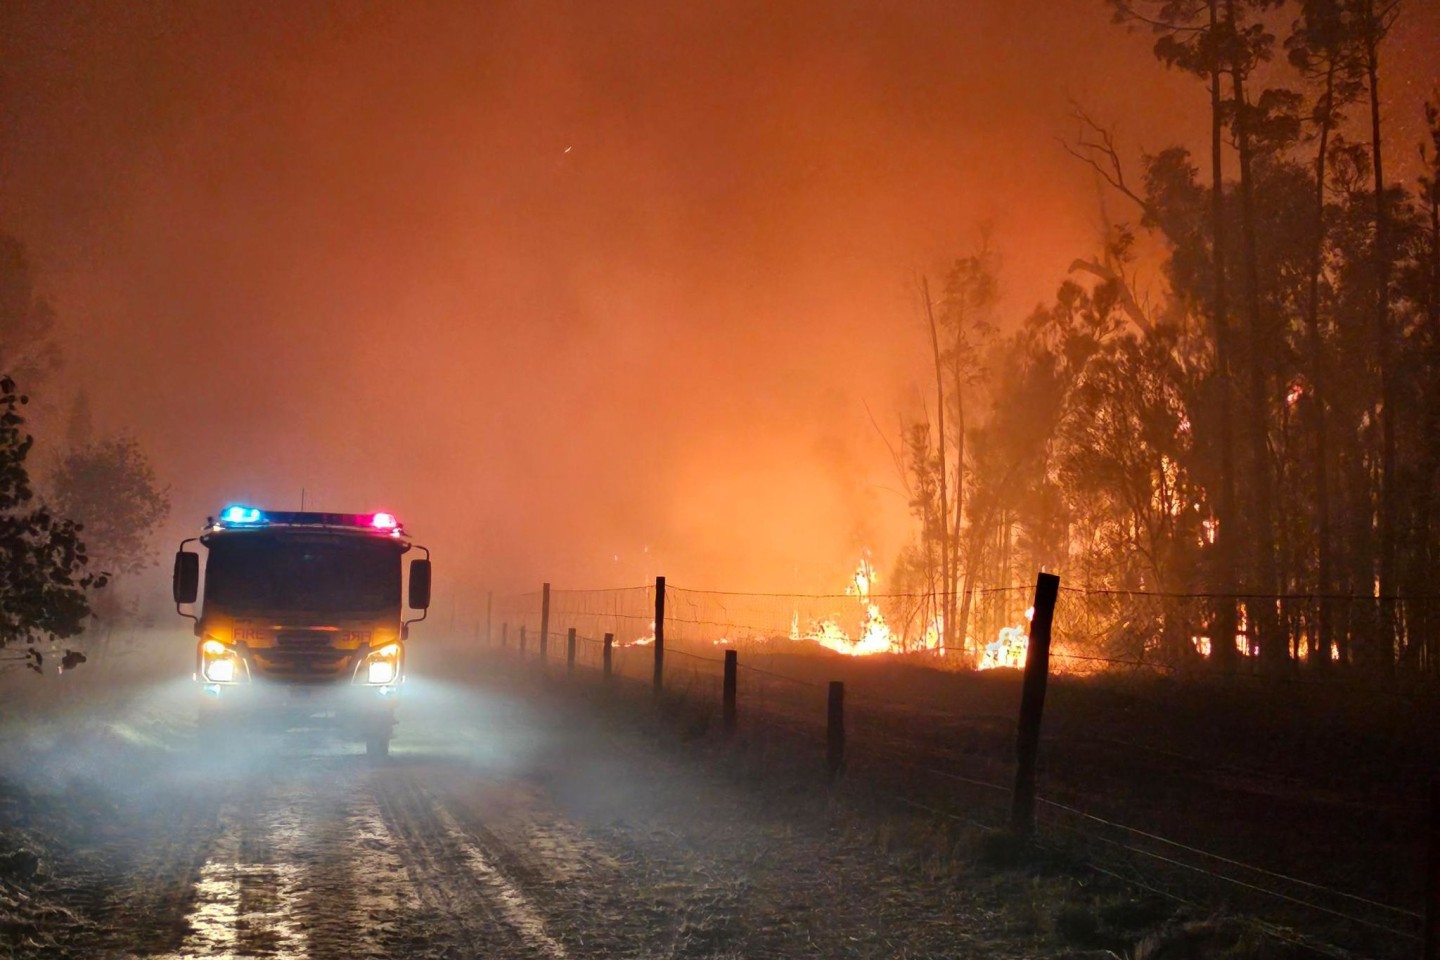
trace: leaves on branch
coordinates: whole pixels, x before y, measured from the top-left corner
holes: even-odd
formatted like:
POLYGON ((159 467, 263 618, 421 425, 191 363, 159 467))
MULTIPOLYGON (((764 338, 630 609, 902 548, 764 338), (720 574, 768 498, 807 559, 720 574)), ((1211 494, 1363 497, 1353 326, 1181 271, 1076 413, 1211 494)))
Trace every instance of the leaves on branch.
MULTIPOLYGON (((11 376, 0 377, 0 648, 16 643, 33 644, 43 638, 64 638, 80 634, 90 610, 86 591, 104 583, 87 570, 87 559, 76 524, 60 517, 45 505, 35 503, 26 463, 34 439, 20 430, 24 422, 18 411, 26 401, 11 376)), ((32 646, 27 653, 27 667, 40 673, 44 656, 32 646)))

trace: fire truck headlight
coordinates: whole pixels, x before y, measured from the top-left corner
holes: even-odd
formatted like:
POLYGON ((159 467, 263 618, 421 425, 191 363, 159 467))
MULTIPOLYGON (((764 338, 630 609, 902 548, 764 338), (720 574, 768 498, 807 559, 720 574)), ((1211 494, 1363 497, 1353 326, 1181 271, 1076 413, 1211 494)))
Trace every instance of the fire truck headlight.
POLYGON ((245 679, 245 670, 236 651, 217 640, 207 638, 201 646, 202 660, 202 673, 207 681, 215 683, 233 683, 245 679))
POLYGON ((364 672, 365 682, 375 685, 385 685, 393 683, 398 679, 401 650, 399 644, 391 643, 371 652, 367 657, 364 664, 364 672))

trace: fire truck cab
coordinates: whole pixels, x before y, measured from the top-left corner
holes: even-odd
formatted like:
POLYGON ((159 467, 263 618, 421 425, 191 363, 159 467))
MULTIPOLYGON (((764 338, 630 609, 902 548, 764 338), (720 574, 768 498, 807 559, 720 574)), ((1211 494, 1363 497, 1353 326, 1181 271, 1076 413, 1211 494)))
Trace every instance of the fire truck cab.
POLYGON ((183 540, 174 560, 173 591, 178 613, 195 621, 196 648, 194 677, 200 692, 201 728, 239 730, 258 723, 285 727, 321 723, 364 740, 370 757, 387 757, 395 723, 395 705, 405 677, 405 649, 410 624, 423 620, 430 601, 431 573, 428 549, 412 542, 394 515, 267 511, 247 505, 232 505, 207 522, 200 537, 183 540), (402 619, 402 556, 414 548, 426 554, 409 563, 408 608, 420 611, 420 617, 402 619), (206 548, 203 604, 193 613, 183 608, 197 603, 201 587, 200 553, 185 548, 196 541, 206 548))

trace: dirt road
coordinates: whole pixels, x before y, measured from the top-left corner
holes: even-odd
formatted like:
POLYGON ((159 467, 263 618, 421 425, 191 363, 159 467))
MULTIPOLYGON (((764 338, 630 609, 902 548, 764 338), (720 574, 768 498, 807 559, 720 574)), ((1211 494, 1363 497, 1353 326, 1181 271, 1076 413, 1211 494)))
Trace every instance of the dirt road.
POLYGON ((493 679, 457 684, 419 677, 412 688, 389 762, 369 763, 360 746, 304 729, 225 745, 200 741, 181 686, 131 690, 102 710, 69 708, 58 723, 12 720, 5 736, 1 814, 13 842, 38 843, 46 867, 33 882, 6 885, 9 912, 1 945, 21 957, 452 958, 1037 956, 1045 954, 1045 924, 993 883, 964 884, 912 855, 890 857, 828 814, 825 790, 777 783, 757 790, 716 774, 704 762, 595 723, 583 712, 493 679))

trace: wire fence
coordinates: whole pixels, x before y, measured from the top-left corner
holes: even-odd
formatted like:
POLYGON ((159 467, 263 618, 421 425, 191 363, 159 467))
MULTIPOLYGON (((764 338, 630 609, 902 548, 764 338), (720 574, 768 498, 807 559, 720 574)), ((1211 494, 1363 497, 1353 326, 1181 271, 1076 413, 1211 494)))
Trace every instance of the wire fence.
MULTIPOLYGON (((1235 675, 1279 674, 1310 683, 1381 683, 1435 686, 1440 678, 1431 650, 1440 647, 1440 597, 1386 598, 1305 594, 1266 596, 1238 593, 1167 593, 1065 586, 1055 617, 1052 651, 1057 673, 1134 672, 1170 674, 1207 669, 1228 649, 1235 675)), ((870 594, 863 583, 845 592, 829 594, 742 593, 666 587, 666 627, 671 637, 696 645, 759 652, 787 650, 796 640, 846 654, 886 653, 934 660, 951 667, 1018 666, 1022 661, 1032 587, 1021 585, 976 590, 953 601, 955 623, 945 628, 942 601, 930 594, 870 594)), ((554 590, 551 596, 551 614, 590 638, 612 633, 619 648, 648 645, 654 635, 654 585, 605 590, 554 590)), ((491 617, 536 634, 542 591, 503 597, 491 617)))
MULTIPOLYGON (((1365 598, 1164 595, 1062 587, 1053 622, 1052 672, 1071 681, 1052 691, 1037 814, 1043 842, 1068 849, 1103 873, 1178 900, 1243 905, 1291 930, 1323 930, 1327 939, 1373 957, 1410 955, 1421 938, 1424 871, 1419 852, 1427 829, 1426 787, 1440 759, 1434 736, 1394 754, 1365 752, 1395 731, 1375 722, 1375 685, 1359 682, 1334 632, 1327 647, 1310 642, 1308 631, 1374 602, 1365 598), (1275 612, 1295 638, 1288 660, 1297 669, 1279 677, 1261 670, 1252 623, 1275 612), (1265 687, 1197 682, 1218 625, 1236 630, 1237 676, 1261 680, 1265 687), (1310 660, 1329 648, 1332 671, 1310 660), (1313 741, 1330 736, 1342 748, 1338 754, 1313 741)), ((543 646, 545 667, 600 673, 637 692, 662 683, 667 694, 718 710, 725 693, 726 651, 736 654, 734 703, 744 730, 815 746, 827 743, 827 690, 832 680, 845 682, 845 776, 866 779, 895 806, 989 830, 1002 828, 1013 787, 1019 672, 972 668, 1023 664, 1030 588, 996 588, 972 598, 964 641, 947 650, 937 630, 924 628, 925 598, 907 596, 746 594, 657 585, 607 590, 545 590, 496 599, 486 633, 491 647, 538 660, 543 646)), ((1387 708, 1436 702, 1390 685, 1387 708)))

